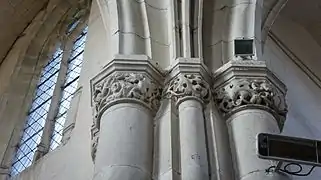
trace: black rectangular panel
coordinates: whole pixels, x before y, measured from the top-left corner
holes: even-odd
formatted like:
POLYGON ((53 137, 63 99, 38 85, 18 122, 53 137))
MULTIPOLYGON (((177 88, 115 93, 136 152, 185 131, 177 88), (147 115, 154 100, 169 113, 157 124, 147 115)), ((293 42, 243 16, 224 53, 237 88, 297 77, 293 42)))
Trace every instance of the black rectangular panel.
POLYGON ((318 159, 318 163, 320 163, 321 165, 321 143, 319 140, 317 143, 318 159))
POLYGON ((317 162, 316 150, 316 146, 314 142, 306 143, 298 142, 300 141, 296 142, 290 140, 276 139, 271 138, 269 141, 269 156, 279 157, 291 159, 313 162, 317 162))
POLYGON ((321 166, 320 161, 321 163, 321 142, 316 140, 284 136, 271 134, 262 133, 258 135, 258 153, 259 157, 266 159, 286 161, 289 162, 293 162, 312 165, 321 166))
POLYGON ((235 55, 239 56, 242 55, 253 55, 253 40, 251 39, 235 39, 234 44, 234 49, 235 55))

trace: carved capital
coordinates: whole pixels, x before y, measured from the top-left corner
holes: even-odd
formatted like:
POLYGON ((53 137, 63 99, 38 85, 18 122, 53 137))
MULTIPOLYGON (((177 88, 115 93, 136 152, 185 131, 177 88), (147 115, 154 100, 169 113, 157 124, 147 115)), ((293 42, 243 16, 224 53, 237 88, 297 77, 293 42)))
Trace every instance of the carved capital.
POLYGON ((148 107, 155 112, 159 108, 162 91, 162 88, 147 76, 143 73, 123 72, 115 72, 102 80, 98 83, 93 86, 93 94, 92 94, 94 109, 94 123, 92 127, 92 156, 95 160, 95 155, 96 149, 98 142, 99 137, 100 121, 101 116, 105 111, 109 107, 114 104, 121 101, 126 102, 135 102, 140 103, 148 107))
POLYGON ((94 123, 91 129, 91 154, 93 161, 95 161, 97 148, 99 137, 99 130, 98 128, 94 123))
POLYGON ((144 103, 153 110, 157 110, 160 104, 162 89, 158 85, 145 75, 140 73, 116 72, 94 86, 93 95, 93 100, 96 113, 96 118, 99 118, 110 102, 121 99, 126 99, 128 100, 133 99, 144 103))
POLYGON ((174 98, 175 100, 179 100, 186 97, 194 97, 199 99, 204 103, 208 103, 211 97, 210 88, 209 84, 199 75, 197 74, 180 74, 171 80, 165 88, 164 95, 165 96, 170 98, 174 98))
POLYGON ((268 108, 273 111, 277 115, 285 118, 287 111, 284 95, 280 92, 278 90, 272 83, 265 79, 247 79, 235 79, 231 81, 227 84, 222 87, 216 89, 213 94, 214 100, 218 106, 219 110, 224 114, 222 115, 228 115, 240 107, 245 106, 253 105, 257 106, 261 106, 265 108, 268 108))
POLYGON ((270 112, 275 117, 280 129, 282 129, 287 111, 286 100, 285 102, 286 87, 267 67, 265 61, 251 60, 246 61, 230 61, 217 70, 214 74, 213 89, 214 89, 213 94, 214 100, 222 114, 226 119, 231 115, 239 111, 246 109, 261 109, 270 112))

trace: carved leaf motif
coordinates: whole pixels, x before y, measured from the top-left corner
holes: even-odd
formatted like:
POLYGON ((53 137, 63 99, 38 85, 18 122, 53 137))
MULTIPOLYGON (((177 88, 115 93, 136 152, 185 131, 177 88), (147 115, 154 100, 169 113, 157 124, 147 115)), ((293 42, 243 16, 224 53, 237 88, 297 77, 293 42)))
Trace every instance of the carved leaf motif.
POLYGON ((93 95, 93 101, 95 105, 96 114, 99 114, 102 108, 111 101, 121 98, 132 98, 143 101, 149 105, 152 109, 157 109, 159 105, 160 94, 162 90, 153 82, 142 74, 136 73, 117 73, 106 78, 101 84, 96 85, 93 95))
POLYGON ((105 106, 112 101, 123 98, 132 98, 141 101, 145 103, 151 108, 155 110, 159 108, 162 90, 158 85, 143 74, 138 73, 118 72, 109 76, 100 83, 95 85, 93 93, 94 113, 95 118, 93 123, 92 130, 92 156, 94 161, 95 155, 98 142, 98 137, 100 125, 99 114, 103 113, 102 111, 105 106))
POLYGON ((210 88, 208 84, 200 75, 190 74, 186 74, 184 75, 180 75, 171 81, 167 87, 166 88, 166 92, 165 90, 164 95, 170 97, 174 97, 177 99, 182 98, 188 96, 194 96, 199 98, 205 102, 205 103, 209 102, 210 97, 211 93, 210 92, 210 88))
POLYGON ((235 108, 244 105, 253 104, 265 106, 271 108, 279 114, 285 116, 287 110, 284 97, 281 97, 275 88, 268 81, 264 80, 254 80, 245 79, 241 80, 234 80, 229 84, 215 91, 214 95, 214 99, 219 108, 222 112, 227 113, 231 111, 235 108))

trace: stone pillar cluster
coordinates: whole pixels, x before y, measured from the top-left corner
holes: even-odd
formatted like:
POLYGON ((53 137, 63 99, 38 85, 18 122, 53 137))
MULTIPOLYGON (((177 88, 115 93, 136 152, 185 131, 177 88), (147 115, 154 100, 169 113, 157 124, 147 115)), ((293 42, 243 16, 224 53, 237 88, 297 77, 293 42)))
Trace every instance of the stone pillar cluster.
POLYGON ((220 169, 215 162, 211 162, 210 154, 214 154, 208 146, 214 142, 209 142, 207 122, 211 119, 206 118, 205 110, 209 103, 214 103, 228 130, 228 136, 225 140, 229 142, 231 152, 226 152, 222 156, 231 156, 233 167, 231 167, 234 179, 243 180, 272 179, 290 179, 283 174, 276 173, 266 173, 266 169, 275 164, 275 162, 259 159, 256 154, 256 135, 262 132, 279 133, 283 126, 287 110, 284 97, 286 90, 285 86, 267 69, 263 61, 231 61, 223 66, 215 73, 211 75, 199 58, 179 59, 168 73, 161 72, 147 59, 143 60, 133 59, 123 59, 119 56, 115 59, 91 81, 92 97, 92 105, 94 109, 94 122, 92 128, 92 155, 95 166, 94 180, 108 180, 130 179, 134 180, 153 179, 177 179, 177 176, 163 177, 162 173, 155 175, 157 161, 154 160, 155 154, 158 150, 154 147, 171 146, 160 142, 156 137, 154 131, 155 127, 154 119, 161 110, 160 105, 167 99, 171 99, 178 115, 177 137, 170 137, 177 140, 177 144, 173 144, 170 148, 177 149, 179 155, 171 154, 171 160, 176 159, 179 165, 176 172, 181 180, 196 180, 217 179, 217 173, 214 169, 220 169), (131 65, 123 66, 126 62, 131 65))
POLYGON ((158 1, 152 2, 120 1, 100 5, 106 29, 110 26, 116 30, 111 39, 115 45, 112 49, 114 54, 123 54, 110 61, 91 81, 92 105, 94 109, 94 124, 92 128, 92 154, 95 167, 93 180, 253 180, 288 180, 289 176, 276 172, 266 172, 275 162, 259 159, 256 154, 256 137, 259 132, 280 133, 284 123, 287 110, 285 102, 286 87, 267 68, 262 58, 261 39, 261 25, 263 4, 262 0, 247 1, 235 0, 229 1, 220 0, 207 4, 213 8, 203 6, 203 1, 158 1), (234 40, 248 39, 253 40, 253 52, 245 56, 235 52, 234 40), (207 26, 203 24, 202 11, 208 9, 208 19, 214 13, 215 18, 229 19, 227 23, 210 24, 209 32, 203 34, 202 28, 207 26), (219 56, 206 56, 207 51, 204 45, 219 56), (168 49, 155 45, 164 40, 168 49), (190 33, 190 27, 196 28, 194 32, 190 33), (172 57, 166 56, 165 52, 170 53, 172 57), (110 19, 115 17, 118 21, 110 19))

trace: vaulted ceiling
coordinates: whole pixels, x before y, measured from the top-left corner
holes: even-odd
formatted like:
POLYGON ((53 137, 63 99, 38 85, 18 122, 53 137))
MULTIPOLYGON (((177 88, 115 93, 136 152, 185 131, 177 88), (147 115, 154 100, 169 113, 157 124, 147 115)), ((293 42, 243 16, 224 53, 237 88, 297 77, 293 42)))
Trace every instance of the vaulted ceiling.
POLYGON ((317 42, 320 46, 321 44, 321 1, 319 0, 310 0, 306 1, 298 0, 288 0, 285 7, 282 10, 280 14, 283 16, 296 22, 305 28, 313 37, 317 42))
POLYGON ((16 41, 22 34, 21 34, 24 30, 37 14, 46 4, 49 0, 0 0, 0 25, 1 29, 0 38, 1 45, 0 46, 0 65, 7 53, 16 41))
MULTIPOLYGON (((0 49, 0 65, 7 53, 13 45, 17 39, 21 36, 24 30, 41 9, 45 7, 48 1, 49 0, 0 0, 0 27, 2 27, 0 35, 0 40, 1 44, 0 49)), ((278 12, 274 12, 273 7, 280 6, 285 3, 286 4, 280 13, 281 15, 291 19, 306 28, 310 33, 317 41, 321 45, 321 0, 311 0, 304 2, 301 0, 263 0, 264 4, 263 17, 264 19, 270 12, 278 14, 278 12)))

